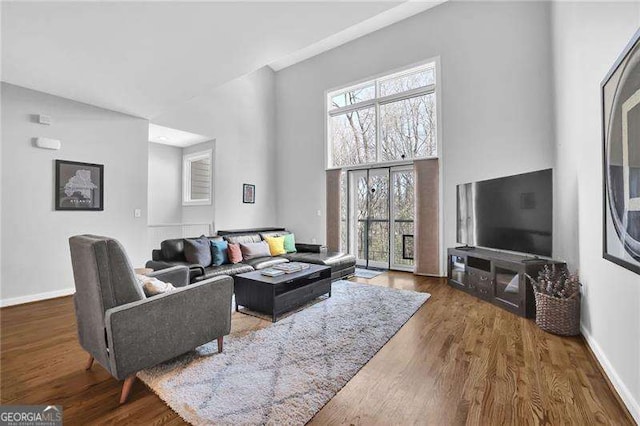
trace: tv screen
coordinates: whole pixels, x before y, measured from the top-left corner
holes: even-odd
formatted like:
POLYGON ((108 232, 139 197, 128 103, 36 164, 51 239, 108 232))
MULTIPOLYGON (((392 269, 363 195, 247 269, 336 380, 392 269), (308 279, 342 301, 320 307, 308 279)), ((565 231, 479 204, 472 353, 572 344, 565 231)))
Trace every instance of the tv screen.
POLYGON ((538 171, 501 178, 457 185, 457 242, 461 244, 513 251, 550 257, 552 253, 552 169, 538 171))

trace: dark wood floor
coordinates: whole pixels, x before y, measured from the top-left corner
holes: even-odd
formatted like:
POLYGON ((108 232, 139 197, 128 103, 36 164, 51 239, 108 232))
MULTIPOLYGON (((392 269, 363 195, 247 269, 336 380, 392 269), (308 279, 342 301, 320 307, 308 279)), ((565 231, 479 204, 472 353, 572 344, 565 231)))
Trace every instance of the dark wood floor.
MULTIPOLYGON (((562 338, 542 332, 533 322, 516 316, 449 287, 440 279, 418 277, 405 273, 387 273, 370 280, 358 279, 372 284, 429 292, 433 296, 345 387, 311 420, 312 424, 423 424, 446 425, 471 424, 486 425, 509 424, 633 424, 633 420, 617 400, 581 338, 562 338)), ((121 384, 113 379, 98 364, 88 373, 83 368, 87 356, 77 343, 71 297, 0 309, 1 325, 0 391, 2 404, 57 404, 63 406, 65 424, 129 423, 148 424, 182 424, 181 419, 138 380, 134 385, 129 403, 120 407, 118 400, 121 384)), ((270 322, 234 312, 231 333, 242 333, 268 326, 270 322)))

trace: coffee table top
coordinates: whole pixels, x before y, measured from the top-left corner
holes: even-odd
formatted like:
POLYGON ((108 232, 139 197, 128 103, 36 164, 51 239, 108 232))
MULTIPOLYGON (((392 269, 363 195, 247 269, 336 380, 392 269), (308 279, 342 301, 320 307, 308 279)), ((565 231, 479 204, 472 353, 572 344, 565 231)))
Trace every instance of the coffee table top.
POLYGON ((287 273, 275 277, 271 277, 264 275, 262 275, 260 270, 239 274, 235 276, 251 280, 274 285, 287 282, 297 278, 305 277, 306 276, 329 269, 331 269, 329 266, 313 264, 309 264, 309 268, 305 269, 301 271, 287 274, 287 273))

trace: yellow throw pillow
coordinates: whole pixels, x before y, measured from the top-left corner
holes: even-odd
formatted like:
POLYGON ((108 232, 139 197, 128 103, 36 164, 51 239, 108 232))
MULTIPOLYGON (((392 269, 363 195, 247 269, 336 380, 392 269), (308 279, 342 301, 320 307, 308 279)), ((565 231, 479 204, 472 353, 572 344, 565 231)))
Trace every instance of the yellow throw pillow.
POLYGON ((286 251, 284 247, 284 236, 279 237, 266 237, 265 240, 269 246, 269 251, 270 249, 271 256, 276 256, 286 254, 286 251))

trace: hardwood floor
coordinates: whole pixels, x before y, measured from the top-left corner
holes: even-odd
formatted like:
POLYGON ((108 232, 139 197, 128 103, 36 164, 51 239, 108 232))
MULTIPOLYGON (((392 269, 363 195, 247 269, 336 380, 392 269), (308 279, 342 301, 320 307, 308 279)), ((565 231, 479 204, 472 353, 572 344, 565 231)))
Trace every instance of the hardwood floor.
MULTIPOLYGON (((449 287, 440 279, 413 276, 407 273, 387 273, 370 280, 357 279, 372 284, 429 292, 432 296, 405 325, 312 420, 311 424, 430 424, 438 425, 551 424, 635 424, 610 389, 582 338, 563 338, 540 331, 532 321, 521 318, 449 287)), ((1 309, 0 397, 2 404, 57 404, 63 406, 65 424, 135 423, 140 424, 184 424, 180 418, 139 381, 135 382, 127 404, 120 406, 118 402, 122 383, 115 380, 98 364, 85 371, 88 356, 78 345, 71 297, 57 299, 1 309)), ((268 326, 271 322, 233 312, 232 333, 242 333, 268 326)))

